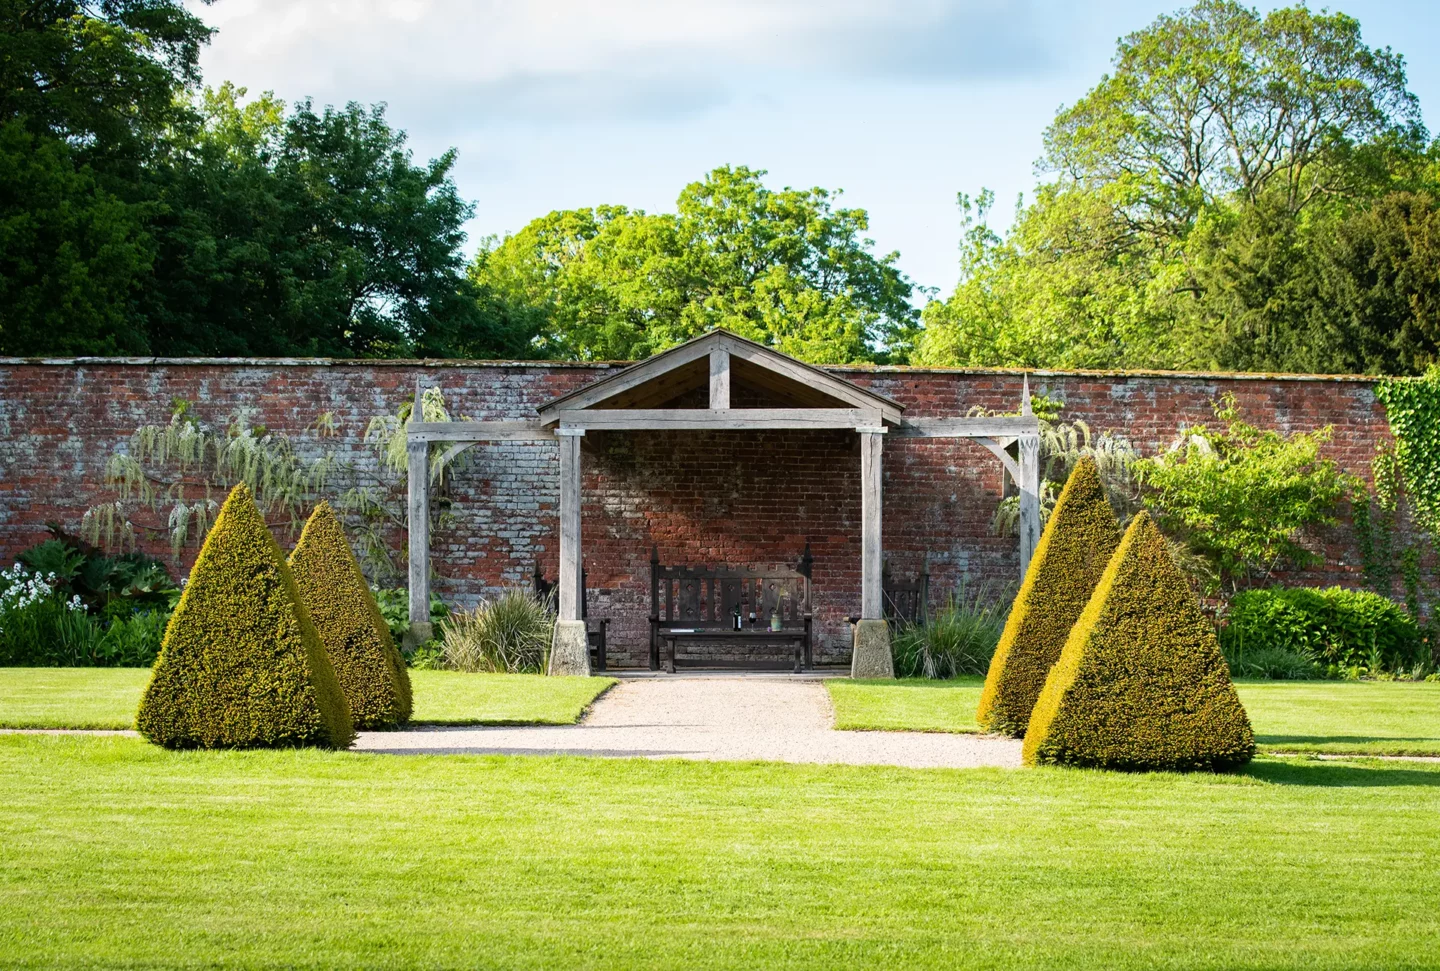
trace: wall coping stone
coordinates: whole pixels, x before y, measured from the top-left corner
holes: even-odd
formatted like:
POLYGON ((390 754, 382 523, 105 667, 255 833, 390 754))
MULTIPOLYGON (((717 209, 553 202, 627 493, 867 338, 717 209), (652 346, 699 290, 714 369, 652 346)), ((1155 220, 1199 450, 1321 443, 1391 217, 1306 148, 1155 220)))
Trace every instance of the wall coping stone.
MULTIPOLYGON (((626 367, 636 362, 625 361, 495 360, 475 359, 355 359, 287 357, 275 358, 237 357, 204 358, 164 357, 0 357, 0 367, 31 366, 62 367, 106 366, 253 367, 311 367, 459 369, 476 368, 605 370, 626 367)), ((1321 382, 1371 384, 1384 380, 1386 375, 1335 375, 1256 372, 1207 372, 1201 371, 1046 369, 1042 368, 981 368, 892 365, 818 365, 823 370, 847 374, 996 375, 1123 380, 1148 378, 1194 381, 1234 380, 1251 381, 1321 382)))

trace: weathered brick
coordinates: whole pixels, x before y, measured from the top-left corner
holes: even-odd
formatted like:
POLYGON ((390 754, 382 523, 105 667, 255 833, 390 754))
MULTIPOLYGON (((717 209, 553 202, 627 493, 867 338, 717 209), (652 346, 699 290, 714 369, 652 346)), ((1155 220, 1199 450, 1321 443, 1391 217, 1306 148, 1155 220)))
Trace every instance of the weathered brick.
MULTIPOLYGON (((76 526, 85 508, 106 496, 105 463, 139 424, 167 421, 172 398, 188 398, 202 418, 221 425, 235 409, 313 449, 315 417, 332 411, 341 427, 328 443, 358 467, 376 461, 361 439, 370 416, 395 410, 420 378, 444 388, 452 414, 480 419, 527 419, 542 403, 613 371, 614 365, 444 362, 234 361, 87 361, 0 361, 0 555, 8 557, 44 537, 46 519, 76 526)), ((859 462, 853 434, 833 431, 757 433, 593 433, 585 439, 583 525, 592 614, 611 617, 612 655, 620 663, 642 663, 648 612, 648 567, 652 543, 666 561, 754 563, 793 559, 811 543, 820 659, 839 660, 848 654, 847 616, 859 610, 859 462)), ((1328 453, 1349 471, 1366 475, 1375 444, 1389 434, 1370 379, 1206 375, 1031 372, 1031 388, 1065 402, 1065 417, 1087 421, 1093 432, 1121 431, 1147 452, 1170 443, 1178 426, 1211 418, 1210 401, 1232 392, 1253 422, 1290 431, 1336 426, 1328 453)), ((989 532, 1002 484, 999 462, 974 443, 893 439, 885 443, 884 543, 895 572, 912 575, 928 551, 937 601, 964 576, 1010 584, 1018 568, 1016 542, 989 532)), ((440 594, 465 605, 506 585, 526 584, 536 560, 552 578, 557 566, 558 461, 548 444, 476 445, 469 466, 454 478, 456 524, 433 537, 440 594)), ((898 399, 912 416, 965 415, 971 408, 1012 409, 1019 403, 1020 372, 836 367, 834 373, 898 399)), ((1350 530, 1342 526, 1325 534, 1326 564, 1289 581, 1355 583, 1358 569, 1350 530)), ((165 556, 165 542, 151 538, 146 547, 165 556)))

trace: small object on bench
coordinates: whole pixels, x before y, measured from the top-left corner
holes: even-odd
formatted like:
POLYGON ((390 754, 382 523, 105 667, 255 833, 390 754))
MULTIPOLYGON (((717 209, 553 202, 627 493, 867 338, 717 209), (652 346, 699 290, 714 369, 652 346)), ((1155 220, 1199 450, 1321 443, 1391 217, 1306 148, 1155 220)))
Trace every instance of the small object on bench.
MULTIPOLYGON (((598 620, 596 628, 591 628, 588 621, 587 586, 586 571, 582 565, 580 593, 580 619, 587 624, 587 639, 590 650, 593 670, 602 671, 607 670, 606 645, 608 618, 598 620)), ((544 577, 538 561, 535 562, 533 577, 533 585, 536 596, 542 600, 554 596, 558 581, 547 581, 544 577)))
POLYGON ((764 643, 794 646, 794 674, 812 665, 812 627, 810 579, 813 560, 808 542, 797 566, 662 566, 658 554, 658 546, 652 547, 651 569, 650 670, 661 669, 661 644, 665 645, 664 670, 674 674, 677 642, 684 640, 717 642, 764 643))
POLYGON ((882 574, 882 603, 886 620, 903 625, 923 626, 928 618, 929 576, 928 551, 923 557, 919 574, 914 581, 900 581, 893 576, 888 559, 884 563, 882 574))

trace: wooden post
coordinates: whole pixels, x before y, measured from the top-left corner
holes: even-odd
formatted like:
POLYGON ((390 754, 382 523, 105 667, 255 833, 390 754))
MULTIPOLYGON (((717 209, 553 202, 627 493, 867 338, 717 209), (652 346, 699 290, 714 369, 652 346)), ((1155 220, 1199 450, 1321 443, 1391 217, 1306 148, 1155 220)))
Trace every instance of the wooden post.
POLYGON ((709 395, 709 409, 730 409, 731 377, 730 354, 723 346, 710 350, 709 363, 710 372, 709 395))
POLYGON ((557 434, 559 443, 560 473, 559 606, 558 619, 562 621, 580 621, 581 549, 581 470, 580 439, 584 434, 583 430, 561 429, 557 434))
POLYGON ((1032 433, 1020 435, 1018 442, 1020 471, 1019 492, 1019 533, 1021 580, 1023 581, 1041 534, 1039 455, 1039 435, 1032 433))
POLYGON ((428 510, 429 490, 428 447, 425 442, 407 442, 408 474, 409 615, 412 639, 421 644, 431 636, 429 603, 430 599, 429 569, 429 529, 428 510))
POLYGON ((862 511, 861 536, 861 618, 868 620, 883 620, 882 481, 882 449, 885 430, 883 426, 860 428, 862 511))
MULTIPOLYGON (((1017 440, 1020 476, 1017 485, 1019 489, 1019 513, 1020 578, 1022 583, 1039 540, 1041 531, 1040 512, 1039 438, 1036 432, 1021 433, 1017 440)), ((1022 418, 1034 418, 1027 374, 1022 377, 1022 391, 1021 414, 1022 418)))

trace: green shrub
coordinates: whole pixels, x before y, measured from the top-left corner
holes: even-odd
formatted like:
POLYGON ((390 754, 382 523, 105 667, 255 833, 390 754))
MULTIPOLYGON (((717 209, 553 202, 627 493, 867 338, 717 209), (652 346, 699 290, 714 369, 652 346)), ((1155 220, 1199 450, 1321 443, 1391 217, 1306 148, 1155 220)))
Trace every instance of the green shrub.
POLYGON ((0 666, 82 666, 93 655, 100 636, 99 626, 88 616, 85 606, 76 596, 66 597, 61 590, 59 578, 54 573, 36 574, 19 563, 9 570, 0 571, 0 666))
MULTIPOLYGON (((402 588, 372 588, 377 606, 390 632, 393 643, 400 647, 402 655, 410 666, 420 668, 434 668, 442 666, 438 661, 441 653, 439 641, 432 639, 407 651, 405 646, 410 630, 408 589, 402 588)), ((438 629, 440 624, 449 614, 448 606, 433 592, 430 596, 430 622, 438 629)))
POLYGON ((202 547, 183 594, 167 628, 162 649, 138 710, 137 728, 147 739, 167 747, 241 748, 246 747, 310 745, 344 748, 354 739, 349 709, 319 636, 302 603, 293 577, 244 484, 231 491, 202 547))
POLYGON ((172 610, 181 593, 163 563, 145 554, 136 552, 110 556, 65 531, 56 523, 49 523, 52 538, 23 551, 17 559, 34 573, 41 575, 53 574, 55 587, 67 596, 78 596, 92 616, 127 618, 137 611, 172 610))
POLYGON ((1245 591, 1235 596, 1229 604, 1228 622, 1221 632, 1221 642, 1227 658, 1240 659, 1268 649, 1283 649, 1300 655, 1324 668, 1333 667, 1343 670, 1362 665, 1371 670, 1403 671, 1427 659, 1424 633, 1404 609, 1377 593, 1333 587, 1327 589, 1305 588, 1274 588, 1245 591))
POLYGON ((1133 520, 1052 669, 1032 715, 1022 751, 1026 764, 1048 763, 1131 770, 1223 769, 1248 762, 1254 753, 1253 732, 1230 679, 1229 670, 1211 626, 1202 613, 1185 578, 1172 561, 1165 539, 1144 511, 1133 520))
POLYGON ((892 640, 895 673, 898 677, 942 679, 966 675, 982 675, 987 671, 1005 624, 1005 608, 992 597, 989 586, 983 583, 972 590, 964 582, 923 625, 906 625, 898 630, 892 640))
POLYGON ((354 556, 343 528, 328 503, 322 501, 312 512, 288 561, 303 603, 322 640, 350 708, 352 721, 356 728, 388 728, 410 720, 412 699, 409 675, 354 556))
POLYGON ((475 672, 544 673, 547 669, 554 622, 548 604, 529 591, 517 588, 506 591, 494 600, 482 602, 473 610, 453 612, 441 625, 441 639, 446 667, 456 670, 475 672))
POLYGON ((128 616, 112 618, 98 639, 94 653, 95 666, 135 667, 152 666, 160 651, 166 627, 171 614, 169 610, 157 609, 137 611, 128 616))
POLYGON ((1320 559, 1303 544, 1304 534, 1315 527, 1335 524, 1337 503, 1350 491, 1350 480, 1333 461, 1321 455, 1322 446, 1330 440, 1332 428, 1287 434, 1261 429, 1244 422, 1234 396, 1228 394, 1213 405, 1221 430, 1202 425, 1184 428, 1170 450, 1134 464, 1134 473, 1147 488, 1145 502, 1171 533, 1180 535, 1192 549, 1212 560, 1224 585, 1233 589, 1238 581, 1253 575, 1268 575, 1281 561, 1304 567, 1320 559))
POLYGON ((1283 647, 1268 646, 1249 651, 1227 653, 1226 658, 1233 677, 1279 680, 1311 680, 1323 678, 1325 674, 1323 669, 1306 656, 1283 647))
POLYGON ((1086 457, 1077 462, 1046 525, 992 658, 976 718, 989 731, 1022 736, 1048 673, 1120 538, 1120 531, 1093 459, 1086 457))

